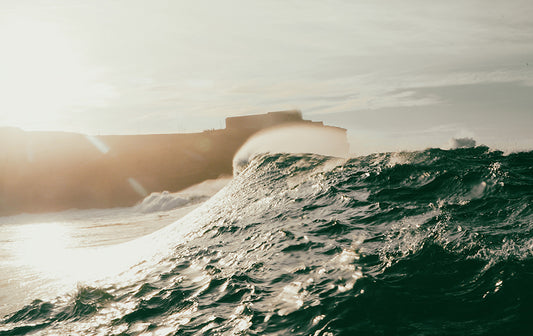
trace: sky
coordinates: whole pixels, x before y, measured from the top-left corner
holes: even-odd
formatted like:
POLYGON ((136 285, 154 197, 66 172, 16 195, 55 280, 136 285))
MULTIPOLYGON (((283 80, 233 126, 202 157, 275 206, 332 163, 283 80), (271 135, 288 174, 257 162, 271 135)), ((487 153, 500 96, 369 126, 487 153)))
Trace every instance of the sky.
POLYGON ((306 118, 346 128, 354 151, 413 149, 445 145, 451 137, 470 137, 490 146, 514 149, 533 148, 533 2, 516 0, 494 1, 452 0, 433 2, 423 0, 353 1, 335 0, 273 1, 67 0, 0 0, 0 126, 20 127, 26 130, 55 130, 79 132, 91 135, 190 132, 224 127, 224 117, 298 108, 306 118))

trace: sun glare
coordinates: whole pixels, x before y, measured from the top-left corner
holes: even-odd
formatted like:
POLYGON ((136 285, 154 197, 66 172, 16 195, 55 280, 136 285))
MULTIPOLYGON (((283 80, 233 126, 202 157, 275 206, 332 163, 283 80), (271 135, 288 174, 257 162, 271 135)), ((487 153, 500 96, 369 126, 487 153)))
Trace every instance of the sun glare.
POLYGON ((24 264, 33 266, 41 271, 49 271, 55 267, 64 263, 63 259, 68 256, 67 250, 70 239, 70 234, 66 226, 61 223, 40 223, 36 224, 31 224, 21 227, 17 241, 21 242, 17 247, 16 251, 18 255, 24 262, 24 264))
POLYGON ((73 230, 69 223, 57 222, 39 223, 17 226, 15 254, 20 265, 26 265, 45 278, 59 280, 64 284, 75 283, 81 281, 90 281, 103 278, 112 274, 116 274, 118 270, 123 270, 141 258, 134 251, 146 251, 146 247, 141 249, 138 245, 127 243, 102 247, 96 247, 78 248, 79 231, 73 230))
POLYGON ((0 123, 4 125, 21 127, 26 129, 57 128, 65 125, 69 118, 68 114, 77 106, 90 103, 102 94, 102 85, 95 82, 94 71, 84 63, 80 53, 76 50, 74 41, 57 26, 52 23, 35 20, 23 19, 18 19, 0 23, 0 41, 2 41, 2 52, 0 56, 0 91, 2 95, 0 102, 0 123))

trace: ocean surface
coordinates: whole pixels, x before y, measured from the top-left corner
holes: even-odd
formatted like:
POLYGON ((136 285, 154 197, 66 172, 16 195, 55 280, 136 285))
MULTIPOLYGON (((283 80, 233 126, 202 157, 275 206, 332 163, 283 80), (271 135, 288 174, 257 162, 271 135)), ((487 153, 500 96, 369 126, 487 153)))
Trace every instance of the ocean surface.
POLYGON ((78 234, 90 223, 100 223, 111 231, 97 242, 90 234, 75 236, 66 231, 76 223, 52 218, 39 224, 54 228, 68 243, 62 243, 47 230, 40 231, 29 251, 18 246, 13 231, 31 224, 25 216, 1 222, 4 261, 1 270, 14 269, 0 284, 5 303, 0 325, 0 335, 430 335, 532 335, 533 322, 533 152, 506 154, 482 146, 453 150, 431 149, 413 152, 384 153, 347 159, 310 154, 266 154, 253 157, 227 185, 208 200, 190 198, 174 202, 173 194, 156 194, 135 208, 120 209, 99 218, 92 211, 74 211, 68 216, 78 216, 79 225, 72 230, 78 234), (135 239, 105 243, 104 237, 112 237, 122 226, 137 222, 152 223, 159 229, 135 239))

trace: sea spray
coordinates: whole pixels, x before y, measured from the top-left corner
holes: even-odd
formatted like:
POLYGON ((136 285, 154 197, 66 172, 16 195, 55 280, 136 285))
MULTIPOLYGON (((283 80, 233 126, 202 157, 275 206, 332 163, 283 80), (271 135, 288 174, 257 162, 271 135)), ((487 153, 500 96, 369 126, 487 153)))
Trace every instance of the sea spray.
POLYGON ((251 137, 238 151, 234 157, 233 162, 233 167, 234 175, 239 173, 247 164, 254 155, 268 153, 311 153, 339 157, 347 157, 349 150, 349 145, 347 141, 345 130, 335 127, 328 127, 312 125, 291 124, 269 128, 258 133, 251 137))

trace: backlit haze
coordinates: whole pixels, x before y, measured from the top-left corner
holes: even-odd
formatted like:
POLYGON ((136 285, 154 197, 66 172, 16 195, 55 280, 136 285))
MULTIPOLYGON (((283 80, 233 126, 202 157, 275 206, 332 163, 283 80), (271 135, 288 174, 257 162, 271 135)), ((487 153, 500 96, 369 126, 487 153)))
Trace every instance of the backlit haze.
POLYGON ((424 148, 431 146, 445 146, 451 137, 473 137, 480 143, 507 149, 531 148, 533 143, 533 2, 529 1, 263 1, 163 1, 159 0, 27 1, 3 0, 0 5, 0 126, 20 127, 26 130, 56 130, 98 134, 174 133, 224 127, 224 117, 299 108, 307 118, 346 128, 354 152, 424 148))

